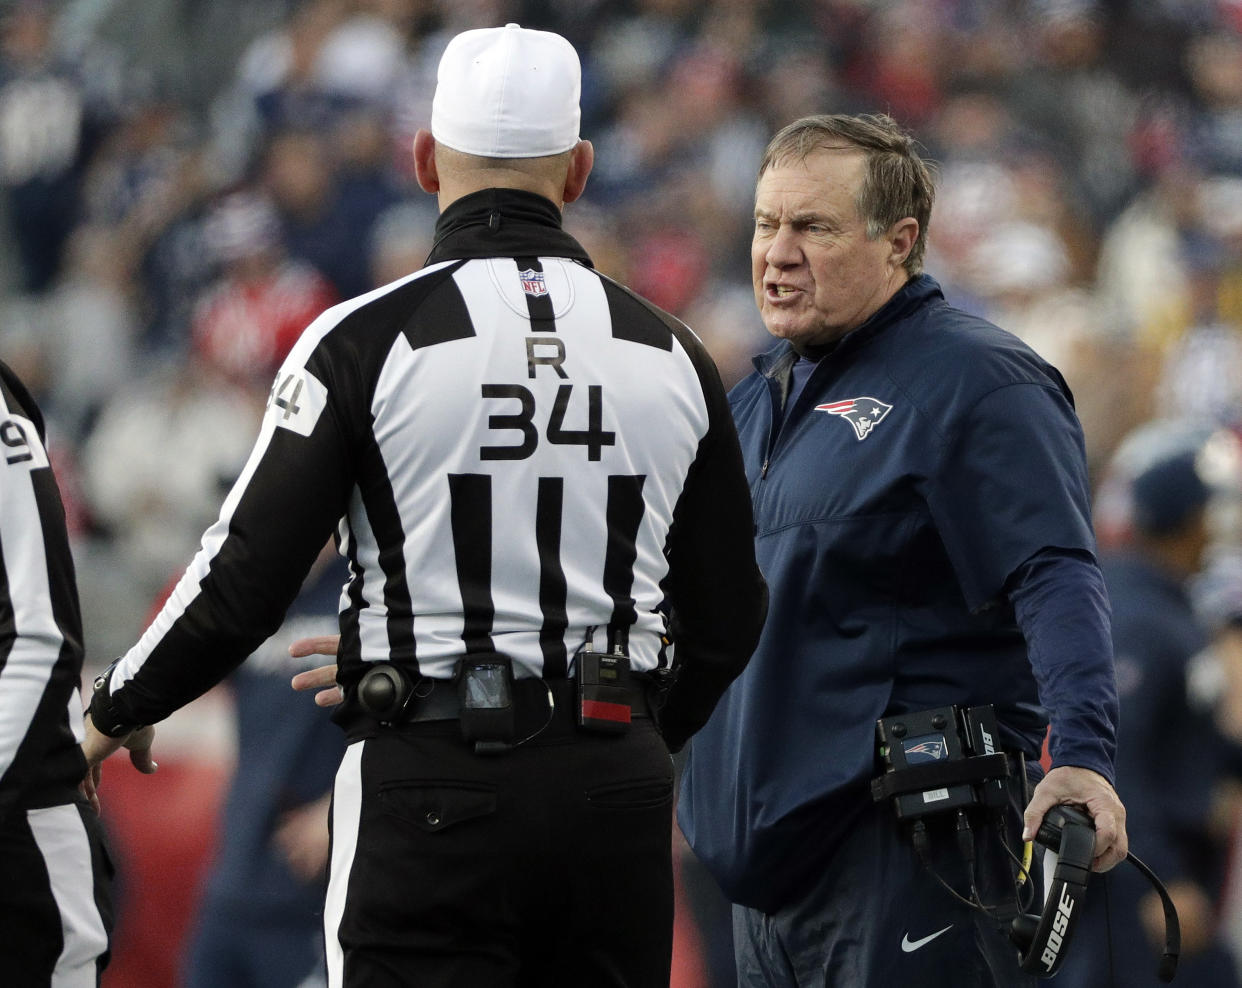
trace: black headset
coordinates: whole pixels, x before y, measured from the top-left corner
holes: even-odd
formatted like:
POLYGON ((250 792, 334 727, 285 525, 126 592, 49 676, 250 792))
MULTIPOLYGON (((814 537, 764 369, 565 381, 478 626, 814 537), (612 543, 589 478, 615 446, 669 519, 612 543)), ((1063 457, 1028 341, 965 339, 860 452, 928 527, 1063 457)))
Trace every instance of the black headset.
MULTIPOLYGON (((1079 921, 1094 853, 1094 825, 1086 813, 1070 805, 1058 805, 1048 811, 1035 837, 1035 842, 1056 852, 1057 861, 1041 913, 1021 914, 1012 922, 1009 935, 1019 952, 1021 970, 1049 979, 1057 973, 1067 953, 1068 943, 1079 921)), ((1167 890, 1150 868, 1130 853, 1127 857, 1152 884, 1162 901, 1165 916, 1166 944, 1158 969, 1159 980, 1168 983, 1175 976, 1180 948, 1180 926, 1176 911, 1167 890)))

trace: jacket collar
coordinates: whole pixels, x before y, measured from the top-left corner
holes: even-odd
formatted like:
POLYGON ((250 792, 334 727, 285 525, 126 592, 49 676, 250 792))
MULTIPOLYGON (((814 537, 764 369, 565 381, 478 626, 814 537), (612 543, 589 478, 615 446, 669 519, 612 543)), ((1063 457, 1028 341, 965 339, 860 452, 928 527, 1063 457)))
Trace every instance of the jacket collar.
POLYGON ((515 189, 490 188, 469 194, 451 203, 439 217, 435 229, 436 240, 426 261, 427 265, 449 260, 495 257, 543 256, 566 257, 592 267, 590 258, 578 242, 563 230, 561 213, 552 201, 533 193, 515 189))
MULTIPOLYGON (((850 351, 862 345, 928 302, 943 298, 943 292, 937 281, 925 273, 909 280, 879 309, 860 326, 829 346, 820 348, 820 353, 810 355, 816 359, 827 354, 850 351)), ((757 370, 766 376, 783 375, 793 363, 793 346, 786 340, 781 340, 777 345, 754 358, 753 363, 757 370)))

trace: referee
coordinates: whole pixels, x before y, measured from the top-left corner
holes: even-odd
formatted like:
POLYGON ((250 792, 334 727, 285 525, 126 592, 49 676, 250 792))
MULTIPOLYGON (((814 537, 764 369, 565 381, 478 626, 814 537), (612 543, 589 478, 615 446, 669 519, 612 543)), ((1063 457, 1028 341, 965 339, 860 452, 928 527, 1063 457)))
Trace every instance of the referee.
POLYGON ((43 419, 29 394, 8 366, 0 362, 0 591, 0 983, 25 987, 85 988, 96 985, 107 960, 112 918, 109 882, 111 869, 97 816, 77 789, 86 767, 79 745, 83 728, 79 686, 83 661, 81 619, 63 507, 45 447, 43 419))
POLYGON ((455 36, 440 63, 431 124, 414 142, 416 178, 441 207, 428 265, 407 277, 328 310, 308 328, 279 372, 253 455, 173 596, 138 643, 98 679, 87 724, 91 772, 138 725, 151 725, 211 687, 275 630, 325 537, 335 530, 351 572, 341 597, 339 679, 346 696, 334 715, 350 742, 335 780, 325 930, 330 986, 656 986, 669 983, 672 931, 670 755, 701 725, 750 656, 766 612, 766 588, 754 559, 749 494, 723 388, 703 345, 680 322, 593 270, 587 253, 561 229, 561 207, 581 195, 594 160, 591 144, 579 139, 580 66, 575 50, 559 35, 509 26, 455 36))

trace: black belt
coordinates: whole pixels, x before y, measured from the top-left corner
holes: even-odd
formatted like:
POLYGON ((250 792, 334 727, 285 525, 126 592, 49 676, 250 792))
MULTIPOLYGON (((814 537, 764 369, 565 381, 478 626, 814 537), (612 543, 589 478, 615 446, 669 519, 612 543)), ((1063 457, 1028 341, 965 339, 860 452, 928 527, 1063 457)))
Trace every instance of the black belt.
MULTIPOLYGON (((525 729, 533 731, 546 724, 576 724, 576 683, 570 678, 522 678, 513 680, 513 698, 519 734, 525 729)), ((451 680, 424 678, 414 685, 412 697, 397 726, 429 722, 459 720, 461 716, 461 701, 456 683, 451 680)), ((632 673, 630 690, 631 717, 636 718, 651 718, 651 708, 648 696, 649 678, 640 673, 632 673)))

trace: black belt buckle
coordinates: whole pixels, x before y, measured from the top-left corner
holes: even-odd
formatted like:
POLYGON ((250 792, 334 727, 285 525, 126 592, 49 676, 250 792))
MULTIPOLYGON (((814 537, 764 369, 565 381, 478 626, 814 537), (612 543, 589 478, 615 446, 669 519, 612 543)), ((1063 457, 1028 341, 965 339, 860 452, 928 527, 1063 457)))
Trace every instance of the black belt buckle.
POLYGON ((473 744, 477 754, 500 754, 512 747, 516 734, 516 716, 514 698, 512 661, 509 657, 496 654, 469 656, 461 661, 457 670, 459 695, 461 706, 460 725, 464 740, 473 744))
POLYGON ((622 734, 628 731, 632 718, 632 695, 630 683, 630 664, 627 657, 620 654, 602 653, 586 648, 576 654, 575 677, 577 693, 577 723, 582 729, 600 733, 622 734))

